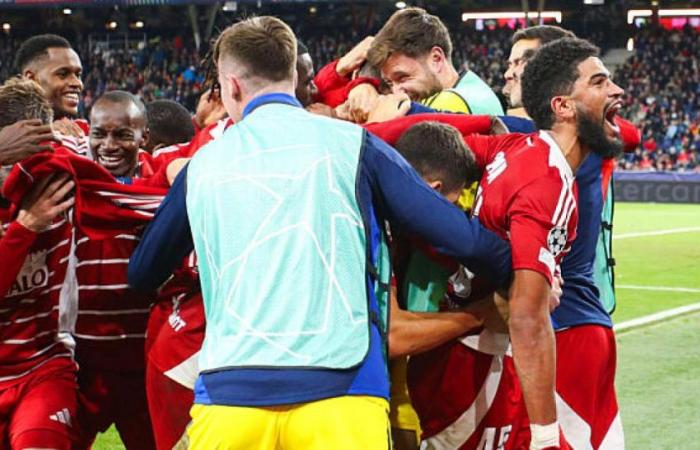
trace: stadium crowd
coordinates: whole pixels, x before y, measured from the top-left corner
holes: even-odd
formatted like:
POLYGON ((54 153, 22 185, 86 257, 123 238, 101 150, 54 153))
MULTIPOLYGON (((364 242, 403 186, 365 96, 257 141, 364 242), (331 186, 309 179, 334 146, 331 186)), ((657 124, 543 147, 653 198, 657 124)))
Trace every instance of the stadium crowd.
MULTIPOLYGON (((0 156, 3 190, 0 199, 0 293, 0 446, 12 449, 89 449, 99 433, 114 425, 127 449, 380 449, 415 450, 423 446, 439 449, 624 449, 624 437, 615 393, 616 343, 610 315, 614 308, 610 230, 613 158, 640 145, 639 131, 620 115, 625 96, 601 60, 598 47, 560 27, 542 26, 452 36, 440 19, 417 7, 395 12, 375 34, 350 43, 328 38, 300 44, 288 24, 270 15, 244 19, 220 32, 205 67, 192 47, 178 38, 128 51, 74 49, 64 37, 44 33, 6 47, 20 74, 0 85, 0 156)), ((670 99, 671 116, 684 108, 670 99)), ((679 58, 688 49, 680 37, 679 58)))
POLYGON ((700 169, 700 46, 700 31, 687 25, 684 29, 670 31, 663 28, 646 28, 640 31, 635 38, 635 53, 615 73, 616 81, 625 85, 627 90, 625 115, 642 130, 643 143, 641 148, 626 157, 621 163, 625 169, 691 171, 700 169))

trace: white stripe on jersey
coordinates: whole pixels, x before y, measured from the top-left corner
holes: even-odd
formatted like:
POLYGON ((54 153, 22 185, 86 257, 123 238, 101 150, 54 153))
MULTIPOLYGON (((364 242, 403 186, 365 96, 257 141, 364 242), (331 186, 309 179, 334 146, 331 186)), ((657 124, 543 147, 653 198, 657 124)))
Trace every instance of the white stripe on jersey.
POLYGON ((20 378, 36 370, 48 362, 54 359, 61 357, 67 357, 71 359, 72 355, 69 351, 65 353, 61 353, 53 356, 40 363, 28 370, 19 374, 5 377, 0 377, 0 382, 12 380, 20 378))
POLYGON ((52 334, 56 334, 56 330, 49 330, 37 334, 30 338, 26 339, 8 339, 0 342, 0 344, 16 345, 23 344, 33 341, 41 337, 52 334))
POLYGON ((101 341, 112 341, 126 339, 136 338, 141 339, 145 338, 145 331, 144 333, 140 333, 124 334, 108 336, 102 335, 90 335, 75 333, 72 334, 78 338, 86 340, 101 341))
POLYGON ((112 290, 125 289, 130 288, 130 284, 114 284, 110 285, 82 285, 77 288, 80 290, 112 290))
POLYGON ((87 265, 116 264, 129 264, 129 258, 116 258, 114 259, 100 259, 88 260, 80 261, 75 267, 79 267, 87 265))
POLYGON ((58 310, 58 306, 53 306, 50 310, 30 316, 19 318, 13 319, 12 321, 0 323, 0 326, 8 326, 12 324, 21 323, 27 322, 38 318, 42 318, 51 315, 54 311, 58 310))

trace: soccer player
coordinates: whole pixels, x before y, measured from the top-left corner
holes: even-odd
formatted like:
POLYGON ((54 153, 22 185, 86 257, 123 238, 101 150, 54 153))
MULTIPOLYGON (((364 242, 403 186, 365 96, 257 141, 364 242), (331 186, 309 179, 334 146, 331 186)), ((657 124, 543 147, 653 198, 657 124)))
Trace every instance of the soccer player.
POLYGON ((29 38, 21 44, 15 56, 15 66, 22 77, 33 80, 42 87, 54 113, 54 126, 57 130, 61 143, 67 148, 81 155, 87 155, 88 146, 86 135, 90 128, 86 121, 76 119, 83 86, 81 78, 82 74, 82 64, 79 56, 65 38, 51 34, 43 34, 29 38))
POLYGON ((421 101, 426 105, 439 110, 480 114, 502 115, 503 111, 499 100, 490 88, 473 72, 468 70, 461 74, 455 69, 451 61, 452 45, 448 30, 439 18, 420 8, 407 8, 395 12, 376 35, 367 55, 370 64, 380 70, 382 76, 394 93, 406 93, 413 101, 421 101))
MULTIPOLYGON (((75 420, 77 404, 76 365, 72 357, 73 340, 59 330, 60 309, 70 301, 62 290, 67 271, 72 225, 62 216, 75 202, 69 194, 75 185, 67 175, 56 174, 39 183, 25 197, 21 204, 13 205, 0 196, 0 220, 2 227, 0 234, 0 257, 3 262, 3 269, 0 276, 0 293, 2 300, 0 311, 0 415, 0 442, 12 449, 34 448, 67 450, 71 447, 76 428, 75 420), (19 211, 15 218, 11 214, 13 209, 19 211)), ((32 81, 22 80, 10 80, 0 87, 0 130, 22 120, 35 120, 44 126, 51 124, 53 112, 41 88, 32 81)), ((0 184, 5 180, 3 169, 0 184)))
POLYGON ((298 41, 296 70, 297 72, 297 85, 295 91, 295 96, 304 107, 311 105, 319 92, 314 80, 315 75, 313 61, 306 46, 300 41, 298 41))
POLYGON ((193 137, 195 133, 194 125, 189 111, 177 102, 165 99, 151 101, 146 104, 147 118, 149 133, 149 137, 143 149, 152 154, 159 149, 177 144, 189 142, 193 137))
POLYGON ((355 125, 311 115, 293 98, 296 39, 287 25, 271 16, 243 20, 224 31, 217 40, 215 52, 224 105, 236 124, 194 157, 180 174, 130 262, 130 284, 144 290, 160 284, 191 249, 197 248, 207 323, 189 435, 192 449, 223 447, 232 448, 385 448, 388 444, 388 379, 382 354, 381 333, 385 328, 380 302, 386 302, 388 276, 382 222, 387 219, 397 227, 423 236, 434 246, 501 284, 508 275, 508 247, 430 189, 393 149, 355 125))
MULTIPOLYGON (((582 165, 577 174, 579 213, 578 236, 561 267, 564 283, 561 304, 551 315, 557 344, 557 412, 564 436, 574 448, 624 448, 624 437, 618 409, 614 385, 616 362, 616 348, 611 318, 602 301, 601 293, 605 293, 609 280, 598 281, 594 275, 597 252, 606 253, 599 246, 599 236, 605 228, 600 221, 612 222, 611 217, 603 218, 604 204, 612 201, 612 193, 608 188, 611 178, 612 162, 592 153, 582 165), (579 433, 583 424, 590 429, 588 433, 579 433)), ((572 34, 557 27, 535 26, 514 33, 508 68, 505 74, 506 84, 504 91, 508 96, 511 107, 509 113, 529 118, 522 104, 521 78, 528 61, 544 43, 572 34)), ((623 139, 635 130, 616 116, 616 122, 625 133, 623 139)))
MULTIPOLYGON (((76 234, 76 274, 79 296, 74 335, 76 339, 76 359, 80 367, 79 374, 81 447, 88 448, 99 432, 105 432, 113 423, 127 449, 151 449, 155 447, 148 410, 145 388, 145 335, 150 305, 156 295, 135 292, 128 288, 127 267, 130 255, 138 242, 138 230, 134 229, 109 239, 94 240, 80 234, 76 234)), ((126 183, 140 175, 139 155, 150 156, 141 149, 148 137, 145 106, 137 97, 125 91, 109 91, 96 101, 91 112, 90 149, 96 161, 114 176, 126 183)))

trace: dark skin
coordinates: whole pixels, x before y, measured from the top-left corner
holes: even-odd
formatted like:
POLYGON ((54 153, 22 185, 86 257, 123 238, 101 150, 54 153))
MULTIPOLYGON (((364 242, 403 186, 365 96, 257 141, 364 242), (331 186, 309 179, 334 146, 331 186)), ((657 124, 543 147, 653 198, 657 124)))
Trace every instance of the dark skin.
POLYGON ((305 108, 311 104, 318 91, 313 79, 315 75, 312 59, 308 53, 305 53, 298 56, 297 64, 296 68, 298 76, 297 85, 295 92, 295 96, 305 108))
POLYGON ((52 104, 55 119, 60 119, 64 117, 75 117, 78 113, 78 107, 83 86, 81 78, 82 74, 82 66, 79 56, 72 48, 51 47, 47 49, 46 55, 35 59, 24 69, 22 75, 37 82, 44 89, 47 100, 52 104))
POLYGON ((136 105, 130 102, 123 103, 106 100, 98 100, 93 107, 91 113, 91 127, 89 139, 90 148, 96 162, 102 166, 115 176, 133 177, 136 173, 138 162, 138 152, 145 144, 148 138, 148 131, 146 125, 146 118, 136 105))
POLYGON ((45 124, 39 119, 33 119, 29 120, 23 120, 4 127, 0 129, 0 165, 10 165, 42 151, 52 151, 51 147, 46 141, 58 141, 53 132, 50 125, 45 124))

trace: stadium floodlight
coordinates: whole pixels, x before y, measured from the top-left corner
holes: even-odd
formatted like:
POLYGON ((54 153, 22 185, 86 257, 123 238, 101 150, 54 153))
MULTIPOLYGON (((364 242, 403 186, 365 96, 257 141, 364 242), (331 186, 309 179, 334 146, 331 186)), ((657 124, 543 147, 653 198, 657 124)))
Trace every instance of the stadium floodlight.
MULTIPOLYGON (((512 11, 514 12, 489 12, 467 13, 462 13, 462 21, 465 22, 469 20, 476 20, 480 19, 484 20, 495 19, 524 19, 526 16, 524 12, 512 11)), ((562 19, 562 11, 543 11, 540 13, 531 11, 527 13, 527 19, 536 19, 539 17, 547 19, 554 19, 557 23, 561 23, 562 19)))
POLYGON ((584 3, 586 5, 604 5, 605 1, 606 0, 584 0, 583 4, 584 3))
POLYGON ((309 13, 312 14, 316 14, 317 12, 318 11, 316 6, 311 6, 309 9, 309 13))
MULTIPOLYGON (((659 17, 679 17, 700 16, 700 9, 696 8, 694 9, 690 8, 688 9, 659 9, 658 12, 659 17)), ((642 17, 651 17, 654 12, 650 9, 633 9, 627 11, 627 20, 628 24, 632 24, 635 18, 642 17)))
POLYGON ((111 30, 115 30, 118 26, 118 23, 115 21, 109 21, 108 23, 107 21, 106 28, 107 28, 111 30))
POLYGON ((238 7, 237 1, 226 1, 221 9, 225 12, 233 12, 237 11, 237 5, 238 7))
POLYGON ((398 9, 402 9, 406 8, 407 5, 405 1, 397 1, 395 4, 396 8, 398 9))
POLYGON ((63 10, 63 14, 66 15, 70 15, 72 14, 72 10, 69 8, 64 8, 63 10))
POLYGON ((629 38, 627 42, 627 46, 626 47, 628 52, 630 52, 634 51, 634 40, 633 38, 629 38))
POLYGON ((3 23, 2 26, 3 31, 8 32, 11 30, 11 24, 9 23, 3 23))
POLYGON ((132 28, 136 29, 140 29, 144 27, 144 22, 140 20, 139 20, 132 23, 132 28))

